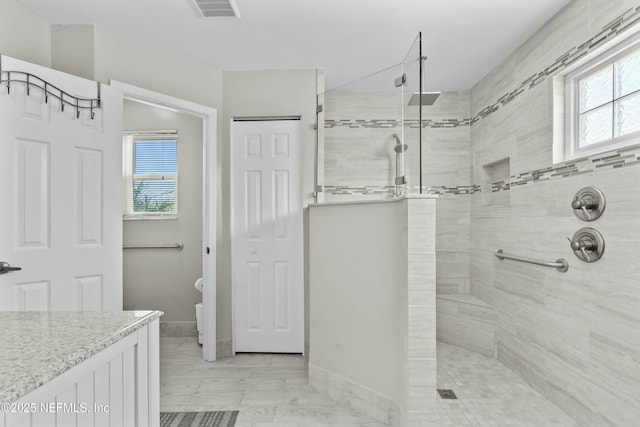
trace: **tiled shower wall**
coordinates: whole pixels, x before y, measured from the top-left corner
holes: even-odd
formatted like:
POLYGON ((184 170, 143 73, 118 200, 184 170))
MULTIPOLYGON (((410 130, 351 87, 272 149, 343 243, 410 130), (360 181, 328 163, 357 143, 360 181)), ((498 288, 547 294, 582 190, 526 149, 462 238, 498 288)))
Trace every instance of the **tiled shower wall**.
MULTIPOLYGON (((470 93, 445 93, 434 106, 425 108, 425 186, 442 195, 437 202, 437 292, 465 292, 470 277, 471 293, 496 307, 498 314, 496 337, 499 359, 524 377, 535 388, 585 426, 634 426, 640 418, 640 217, 640 166, 640 149, 634 148, 565 163, 553 165, 553 77, 575 61, 640 22, 639 0, 574 0, 474 87, 470 93), (603 259, 590 265, 579 261, 569 248, 566 238, 585 225, 599 229, 607 243, 603 259), (608 202, 604 217, 588 224, 577 220, 569 206, 575 192, 588 184, 604 191, 608 202), (499 249, 520 255, 551 261, 561 257, 568 259, 571 267, 567 272, 500 259, 493 255, 499 249)), ((393 94, 386 106, 380 93, 375 99, 355 93, 327 94, 326 167, 327 200, 388 195, 393 172, 390 133, 398 133, 399 105, 393 94), (378 159, 369 163, 372 152, 378 159)), ((410 183, 415 192, 416 133, 407 137, 410 183)))
POLYGON ((638 0, 574 0, 472 89, 471 157, 474 183, 483 189, 471 196, 471 292, 496 307, 498 311, 497 343, 499 360, 519 373, 536 388, 584 426, 639 426, 640 412, 640 234, 640 168, 639 149, 620 151, 554 166, 552 162, 553 123, 553 93, 552 77, 577 58, 624 31, 632 23, 640 20, 638 0), (586 225, 602 232, 606 242, 605 254, 599 262, 589 264, 579 261, 568 247, 567 237, 586 225), (575 192, 586 185, 599 187, 608 199, 604 217, 588 224, 578 220, 569 206, 575 192), (501 248, 510 253, 551 261, 561 257, 569 260, 570 268, 565 274, 548 268, 494 258, 494 252, 501 248), (491 174, 500 175, 507 164, 511 175, 505 182, 487 182, 491 174), (489 197, 488 192, 501 193, 499 197, 489 197))
MULTIPOLYGON (((408 146, 405 160, 410 192, 418 192, 419 179, 418 132, 418 106, 404 106, 404 123, 402 117, 402 95, 399 91, 373 92, 344 91, 325 93, 325 202, 333 201, 391 197, 393 192, 392 184, 395 174, 395 143, 390 136, 395 133, 401 136, 404 129, 404 141, 408 146)), ((470 230, 469 199, 471 190, 469 149, 470 125, 469 115, 470 105, 469 92, 446 92, 441 95, 433 106, 423 106, 423 190, 440 195, 436 203, 437 291, 441 293, 469 293, 469 240, 470 230)), ((409 102, 406 93, 404 103, 409 102)))

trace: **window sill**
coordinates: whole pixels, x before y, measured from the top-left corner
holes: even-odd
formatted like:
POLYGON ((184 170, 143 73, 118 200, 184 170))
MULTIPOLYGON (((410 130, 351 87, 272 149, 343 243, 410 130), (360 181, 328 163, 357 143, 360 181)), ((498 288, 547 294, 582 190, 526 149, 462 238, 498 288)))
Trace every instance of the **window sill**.
POLYGON ((634 150, 640 147, 640 139, 637 134, 630 138, 626 139, 618 143, 607 143, 594 146, 594 149, 580 151, 575 153, 567 154, 562 162, 578 161, 598 156, 602 158, 620 151, 629 150, 634 150))
POLYGON ((178 214, 155 215, 150 214, 148 215, 123 215, 123 220, 127 221, 134 220, 132 221, 145 220, 178 220, 178 214))

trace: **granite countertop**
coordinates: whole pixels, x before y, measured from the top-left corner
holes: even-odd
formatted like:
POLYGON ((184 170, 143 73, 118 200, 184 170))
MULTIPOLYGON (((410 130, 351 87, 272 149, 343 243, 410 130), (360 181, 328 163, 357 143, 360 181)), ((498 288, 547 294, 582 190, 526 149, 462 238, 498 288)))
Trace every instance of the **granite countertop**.
POLYGON ((0 312, 0 323, 2 335, 2 344, 0 348, 0 403, 12 403, 56 377, 161 316, 163 313, 159 311, 55 312, 28 312, 0 312))

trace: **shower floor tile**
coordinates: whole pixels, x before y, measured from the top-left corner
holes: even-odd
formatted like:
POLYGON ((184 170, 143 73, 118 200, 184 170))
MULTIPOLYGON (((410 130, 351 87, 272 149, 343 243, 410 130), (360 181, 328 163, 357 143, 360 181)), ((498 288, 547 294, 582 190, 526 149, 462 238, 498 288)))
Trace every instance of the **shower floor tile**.
MULTIPOLYGON (((240 410, 237 427, 387 427, 317 392, 307 384, 307 362, 303 357, 288 355, 256 355, 244 354, 207 363, 200 358, 201 347, 196 344, 194 338, 162 338, 160 346, 161 366, 161 411, 240 410)), ((497 361, 466 350, 438 342, 438 388, 454 390, 457 400, 438 399, 438 412, 430 415, 427 427, 578 427, 571 419, 529 386, 524 380, 497 361)))
POLYGON ((577 427, 576 423, 563 412, 533 389, 520 377, 497 360, 454 346, 438 342, 437 356, 438 360, 438 389, 451 389, 457 396, 456 400, 438 398, 438 418, 427 427, 445 426, 520 427, 577 427))

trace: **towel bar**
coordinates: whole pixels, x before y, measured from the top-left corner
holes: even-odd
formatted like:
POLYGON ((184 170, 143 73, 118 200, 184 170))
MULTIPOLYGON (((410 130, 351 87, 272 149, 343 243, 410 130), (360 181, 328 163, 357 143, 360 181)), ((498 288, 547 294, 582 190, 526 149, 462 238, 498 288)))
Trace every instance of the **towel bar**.
POLYGON ((167 244, 145 245, 125 245, 124 244, 123 249, 172 249, 183 250, 184 246, 182 243, 176 243, 174 244, 167 244))

